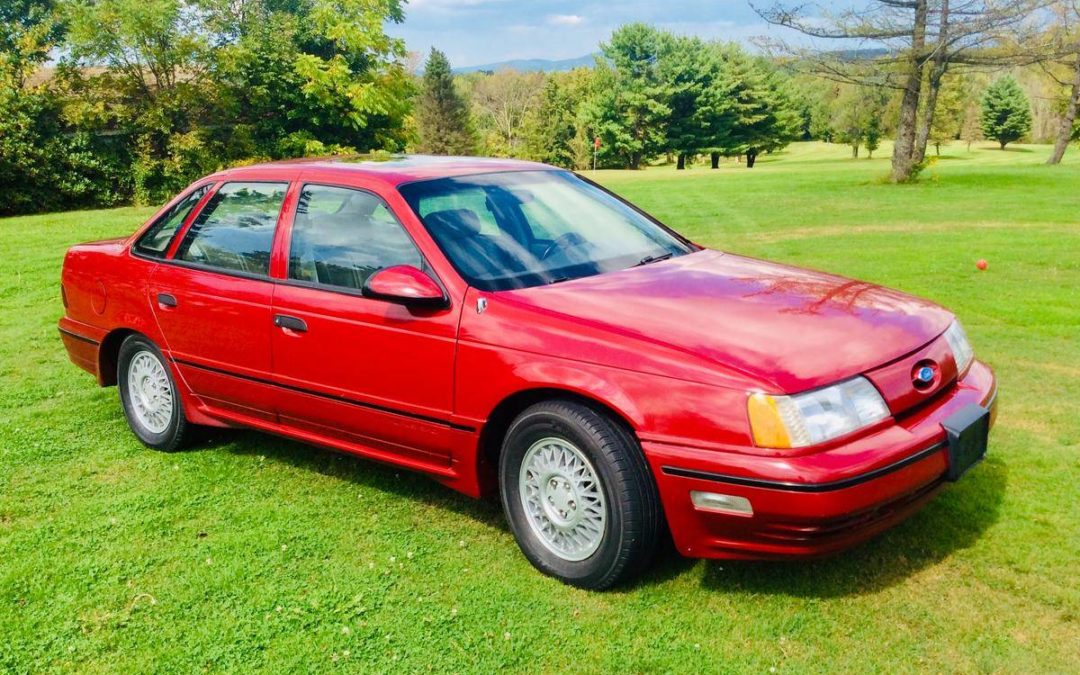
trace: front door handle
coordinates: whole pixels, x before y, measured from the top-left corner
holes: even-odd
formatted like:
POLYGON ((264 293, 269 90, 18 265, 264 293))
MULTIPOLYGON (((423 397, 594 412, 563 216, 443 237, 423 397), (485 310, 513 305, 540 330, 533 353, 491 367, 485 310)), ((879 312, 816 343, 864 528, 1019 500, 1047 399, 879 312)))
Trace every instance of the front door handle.
POLYGON ((166 293, 158 293, 156 298, 158 303, 161 308, 174 308, 178 305, 176 298, 172 294, 166 293))
POLYGON ((279 314, 274 316, 273 320, 275 326, 297 332, 306 332, 308 329, 306 322, 301 318, 279 314))

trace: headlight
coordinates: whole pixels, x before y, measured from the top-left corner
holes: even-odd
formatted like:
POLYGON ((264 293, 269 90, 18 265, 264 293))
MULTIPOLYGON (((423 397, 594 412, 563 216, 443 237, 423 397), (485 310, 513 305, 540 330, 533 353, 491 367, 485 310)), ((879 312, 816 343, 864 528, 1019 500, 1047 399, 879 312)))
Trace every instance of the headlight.
POLYGON ((945 332, 944 336, 952 352, 957 369, 957 374, 962 374, 968 367, 971 363, 974 357, 974 352, 969 342, 964 330, 958 321, 954 320, 953 322, 945 332))
POLYGON ((777 448, 799 448, 824 442, 876 423, 890 415, 887 405, 873 385, 863 377, 857 377, 826 388, 791 396, 770 395, 762 393, 752 394, 748 401, 748 414, 755 444, 760 447, 777 448))

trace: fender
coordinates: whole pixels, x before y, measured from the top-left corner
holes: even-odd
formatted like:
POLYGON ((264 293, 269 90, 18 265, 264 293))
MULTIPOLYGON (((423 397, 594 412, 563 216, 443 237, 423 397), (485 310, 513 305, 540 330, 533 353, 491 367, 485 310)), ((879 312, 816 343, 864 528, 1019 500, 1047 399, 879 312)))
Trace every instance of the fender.
POLYGON ((602 375, 596 371, 591 372, 570 361, 538 360, 529 360, 514 364, 511 373, 512 378, 521 384, 522 388, 511 395, 531 390, 562 390, 584 399, 593 400, 613 410, 636 430, 641 428, 645 421, 641 412, 627 393, 615 380, 606 374, 602 375))

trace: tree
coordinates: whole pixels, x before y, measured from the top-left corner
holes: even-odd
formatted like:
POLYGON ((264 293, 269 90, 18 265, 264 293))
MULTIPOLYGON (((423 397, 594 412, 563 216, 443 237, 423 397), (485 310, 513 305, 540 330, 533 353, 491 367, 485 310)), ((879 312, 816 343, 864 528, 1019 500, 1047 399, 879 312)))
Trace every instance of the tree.
POLYGON ((968 100, 965 104, 960 130, 960 134, 959 138, 966 143, 967 150, 970 154, 972 143, 983 139, 981 128, 981 107, 979 101, 972 100, 968 100))
MULTIPOLYGON (((713 148, 721 155, 746 155, 746 168, 753 168, 760 153, 778 150, 797 139, 801 132, 801 118, 796 104, 780 74, 772 64, 762 58, 747 56, 739 47, 718 45, 718 53, 725 66, 724 84, 716 89, 719 112, 711 127, 714 131, 713 148)), ((718 164, 714 155, 713 168, 718 164)))
POLYGON ((832 143, 835 133, 831 125, 835 102, 841 91, 842 84, 811 74, 798 72, 792 79, 792 94, 801 118, 801 140, 819 140, 832 143))
POLYGON ((426 63, 420 95, 417 102, 416 115, 420 139, 416 149, 420 152, 440 155, 471 154, 475 149, 475 140, 472 133, 469 111, 466 102, 456 89, 449 62, 442 52, 433 48, 426 63))
POLYGON ((859 149, 865 142, 871 155, 879 147, 882 128, 881 119, 888 101, 887 92, 878 88, 856 85, 841 85, 839 94, 831 103, 831 121, 832 137, 836 140, 851 145, 853 157, 858 157, 859 149))
POLYGON ((674 35, 666 32, 660 34, 660 51, 658 59, 659 76, 668 86, 666 102, 669 112, 665 127, 665 150, 676 155, 678 170, 685 169, 687 158, 699 153, 710 139, 710 128, 718 115, 722 114, 725 103, 718 89, 723 88, 720 60, 713 57, 704 42, 697 38, 674 35))
POLYGON ((5 0, 0 6, 0 67, 13 85, 22 88, 33 71, 47 61, 50 50, 59 44, 64 32, 63 25, 56 13, 54 0, 5 0))
POLYGON ((249 141, 250 151, 275 157, 377 150, 399 151, 405 148, 405 120, 411 108, 412 82, 404 63, 407 57, 402 40, 387 36, 383 24, 403 21, 401 0, 306 0, 302 2, 274 0, 198 0, 208 8, 208 20, 217 45, 211 58, 212 76, 219 85, 223 115, 232 122, 228 142, 249 141))
POLYGON ((988 65, 1020 62, 1032 58, 1026 49, 1017 48, 1030 42, 1019 35, 1041 0, 876 0, 835 11, 815 5, 788 6, 781 2, 767 9, 755 9, 768 21, 830 42, 826 48, 814 51, 779 43, 779 47, 788 53, 801 54, 816 72, 846 82, 895 89, 901 91, 891 172, 892 182, 905 182, 917 176, 924 156, 943 76, 955 65, 988 65), (836 40, 856 40, 861 49, 881 52, 866 69, 866 59, 852 58, 834 45, 836 40))
POLYGON ((867 155, 871 160, 874 152, 880 147, 880 142, 882 135, 882 125, 880 116, 874 116, 869 119, 866 129, 864 141, 867 149, 867 155))
POLYGON ((635 170, 663 152, 666 140, 665 125, 671 111, 668 105, 669 85, 659 76, 658 65, 663 39, 659 31, 643 23, 624 25, 615 31, 608 42, 601 45, 601 54, 597 60, 593 95, 585 113, 589 126, 602 141, 600 160, 606 165, 619 165, 635 170))
POLYGON ((70 113, 79 125, 95 133, 110 133, 122 136, 127 141, 123 150, 130 165, 135 199, 140 203, 156 203, 169 197, 196 176, 216 169, 218 153, 210 150, 183 152, 201 145, 206 138, 197 130, 210 124, 217 93, 208 76, 209 32, 202 16, 176 0, 72 0, 64 6, 67 21, 69 52, 61 63, 60 82, 81 103, 70 113))
POLYGON ((960 88, 958 83, 950 82, 941 88, 936 103, 938 109, 933 117, 928 135, 928 141, 934 145, 936 155, 940 156, 940 148, 959 137, 964 114, 964 102, 960 88))
POLYGON ((530 159, 558 166, 569 168, 576 168, 576 158, 574 148, 574 139, 577 133, 576 122, 576 112, 574 101, 567 95, 567 91, 557 75, 549 75, 540 96, 538 105, 529 112, 524 123, 525 155, 530 159))
POLYGON ((997 141, 1003 151, 1009 142, 1017 141, 1030 131, 1032 118, 1030 106, 1027 96, 1013 77, 1005 76, 992 83, 987 89, 982 100, 982 130, 984 135, 997 141))
POLYGON ((1055 136, 1054 148, 1047 163, 1053 165, 1060 163, 1071 140, 1077 139, 1077 115, 1080 104, 1080 3, 1075 0, 1056 0, 1053 9, 1056 20, 1051 26, 1049 32, 1050 51, 1053 56, 1042 64, 1046 74, 1065 90, 1058 130, 1055 136))
POLYGON ((111 161, 93 148, 91 137, 71 128, 64 114, 64 102, 48 78, 40 78, 40 70, 47 62, 50 53, 60 46, 64 31, 52 0, 14 0, 0 6, 0 195, 0 215, 114 203, 116 192, 123 193, 123 180, 114 173, 111 161))
POLYGON ((68 27, 68 48, 62 58, 59 79, 71 99, 68 114, 90 133, 123 139, 122 153, 127 154, 136 202, 159 202, 199 176, 239 158, 276 157, 401 147, 409 82, 399 62, 404 56, 404 43, 385 34, 383 24, 402 19, 400 0, 83 0, 62 0, 68 27))
POLYGON ((539 72, 520 72, 513 70, 505 69, 494 73, 482 75, 473 84, 471 98, 475 112, 493 129, 493 141, 487 144, 488 154, 511 156, 519 154, 525 122, 530 112, 539 104, 540 94, 545 85, 545 75, 539 72))

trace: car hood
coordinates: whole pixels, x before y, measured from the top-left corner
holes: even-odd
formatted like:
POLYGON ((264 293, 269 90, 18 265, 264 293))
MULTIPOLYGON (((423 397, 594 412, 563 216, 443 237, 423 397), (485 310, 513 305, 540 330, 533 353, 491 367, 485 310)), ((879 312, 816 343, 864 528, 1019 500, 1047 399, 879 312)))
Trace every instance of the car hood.
MULTIPOLYGON (((546 315, 541 324, 563 323, 562 333, 574 332, 569 323, 594 334, 607 335, 609 344, 633 344, 636 351, 660 350, 668 354, 659 362, 694 361, 699 367, 708 365, 773 390, 792 393, 828 384, 872 369, 912 352, 941 334, 954 317, 937 305, 894 290, 833 275, 705 249, 695 253, 618 272, 499 294, 509 304, 546 315)), ((567 341, 568 357, 604 363, 604 351, 592 340, 586 353, 574 354, 573 341, 567 341)))

